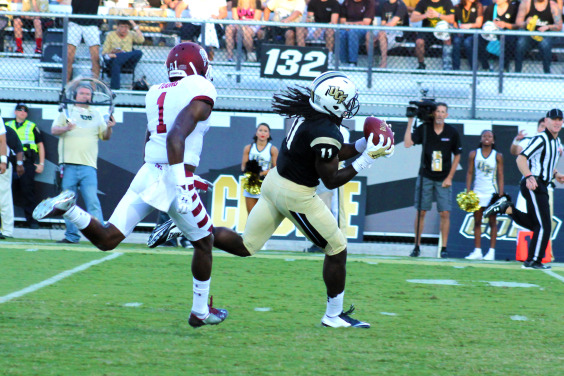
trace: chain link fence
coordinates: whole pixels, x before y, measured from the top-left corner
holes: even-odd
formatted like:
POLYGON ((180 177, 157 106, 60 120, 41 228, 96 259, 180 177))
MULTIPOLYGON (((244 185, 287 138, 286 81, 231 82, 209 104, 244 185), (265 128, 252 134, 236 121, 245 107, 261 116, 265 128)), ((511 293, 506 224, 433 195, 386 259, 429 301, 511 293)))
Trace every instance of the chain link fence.
POLYGON ((269 112, 272 94, 293 84, 307 85, 318 72, 328 69, 342 70, 354 80, 360 91, 361 115, 403 116, 408 102, 420 98, 423 92, 449 104, 451 116, 459 118, 535 120, 541 112, 554 107, 562 107, 561 83, 564 76, 564 33, 533 33, 522 31, 496 31, 485 34, 480 30, 464 30, 452 29, 437 31, 427 28, 342 25, 215 20, 204 23, 200 20, 170 18, 160 9, 112 9, 99 16, 72 16, 76 18, 99 21, 97 29, 101 43, 98 56, 82 41, 74 51, 69 51, 68 42, 75 38, 73 24, 68 22, 68 14, 43 13, 1 12, 0 17, 7 20, 1 36, 3 43, 0 62, 0 97, 4 100, 21 100, 56 103, 60 91, 67 79, 67 59, 69 52, 74 52, 73 76, 97 74, 108 84, 112 83, 108 53, 102 53, 104 42, 110 32, 117 29, 120 20, 135 20, 144 36, 144 42, 133 46, 140 58, 121 67, 117 103, 124 106, 144 106, 144 91, 132 90, 133 83, 143 77, 150 84, 168 81, 164 64, 170 48, 181 41, 194 40, 206 45, 212 62, 214 82, 218 90, 217 109, 269 112), (23 22, 23 52, 18 51, 14 38, 15 19, 21 16, 42 17, 43 41, 41 51, 37 50, 33 20, 23 22))

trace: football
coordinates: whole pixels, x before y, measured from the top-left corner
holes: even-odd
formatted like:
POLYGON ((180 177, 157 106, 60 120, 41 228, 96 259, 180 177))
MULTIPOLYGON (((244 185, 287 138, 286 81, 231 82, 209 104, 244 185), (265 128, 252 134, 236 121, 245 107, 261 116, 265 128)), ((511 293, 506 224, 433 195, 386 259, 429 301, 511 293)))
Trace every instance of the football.
POLYGON ((386 143, 388 138, 390 138, 392 142, 392 145, 394 145, 394 136, 391 127, 383 120, 370 116, 372 117, 367 117, 364 123, 364 135, 367 140, 371 132, 373 135, 373 143, 376 144, 379 142, 379 135, 384 135, 384 143, 386 143))

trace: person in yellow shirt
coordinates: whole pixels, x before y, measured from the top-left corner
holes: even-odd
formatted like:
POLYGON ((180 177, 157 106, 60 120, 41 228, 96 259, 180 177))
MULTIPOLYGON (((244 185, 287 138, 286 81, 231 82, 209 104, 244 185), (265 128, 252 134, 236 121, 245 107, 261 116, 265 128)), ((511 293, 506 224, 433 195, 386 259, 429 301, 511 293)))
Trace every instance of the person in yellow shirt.
POLYGON ((142 57, 143 53, 139 50, 133 50, 133 43, 140 44, 144 42, 144 37, 139 27, 133 21, 123 20, 118 20, 116 31, 109 32, 103 45, 102 52, 106 66, 109 67, 111 79, 110 85, 111 89, 120 89, 120 76, 122 67, 125 66, 135 67, 142 57))
MULTIPOLYGON (((86 206, 88 212, 102 222, 103 218, 100 202, 97 195, 98 190, 97 169, 98 139, 106 140, 110 139, 115 122, 112 116, 106 123, 100 112, 89 104, 92 100, 93 90, 90 84, 82 84, 77 87, 74 98, 78 103, 69 107, 69 117, 63 111, 52 125, 51 134, 60 137, 58 148, 59 162, 63 167, 62 189, 77 193, 79 189, 86 206)), ((65 237, 57 243, 78 243, 80 236, 78 229, 73 223, 65 219, 66 227, 65 237)))

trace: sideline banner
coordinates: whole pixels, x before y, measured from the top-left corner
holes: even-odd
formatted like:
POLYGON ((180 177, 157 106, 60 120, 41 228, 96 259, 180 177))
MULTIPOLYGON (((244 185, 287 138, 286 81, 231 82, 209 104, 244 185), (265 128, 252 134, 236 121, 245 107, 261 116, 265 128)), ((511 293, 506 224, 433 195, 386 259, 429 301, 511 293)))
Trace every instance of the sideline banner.
MULTIPOLYGON (((202 177, 214 183, 213 191, 206 195, 206 206, 215 227, 228 227, 240 233, 244 231, 247 218, 247 210, 243 194, 242 173, 236 169, 224 169, 220 170, 212 170, 202 177)), ((346 235, 348 242, 362 242, 363 240, 366 199, 366 178, 361 177, 351 181, 344 186, 344 201, 347 227, 346 235)), ((304 240, 304 235, 286 218, 273 235, 273 239, 304 240)))

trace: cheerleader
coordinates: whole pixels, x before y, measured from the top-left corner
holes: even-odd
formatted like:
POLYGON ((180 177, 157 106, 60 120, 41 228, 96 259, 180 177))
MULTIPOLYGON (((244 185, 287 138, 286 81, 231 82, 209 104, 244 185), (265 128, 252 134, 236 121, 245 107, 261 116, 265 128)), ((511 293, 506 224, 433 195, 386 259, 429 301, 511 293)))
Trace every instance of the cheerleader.
POLYGON ((504 191, 503 166, 503 155, 495 150, 495 138, 492 130, 484 130, 481 134, 481 141, 478 149, 474 150, 469 153, 468 166, 466 181, 467 191, 470 191, 475 172, 474 187, 474 191, 480 199, 480 209, 474 213, 474 237, 475 249, 465 258, 471 260, 495 260, 495 248, 497 233, 497 220, 495 215, 489 216, 490 234, 490 248, 486 255, 482 257, 481 242, 481 229, 483 213, 485 209, 488 205, 494 193, 498 193, 501 197, 504 191))
MULTIPOLYGON (((241 167, 242 171, 245 171, 247 162, 250 160, 256 160, 261 168, 260 175, 262 180, 266 176, 271 168, 276 166, 276 162, 278 154, 278 150, 270 141, 272 140, 270 126, 264 122, 258 125, 252 144, 246 145, 243 151, 243 155, 241 167)), ((245 189, 243 193, 248 213, 250 212, 257 202, 261 194, 252 194, 245 189)))

